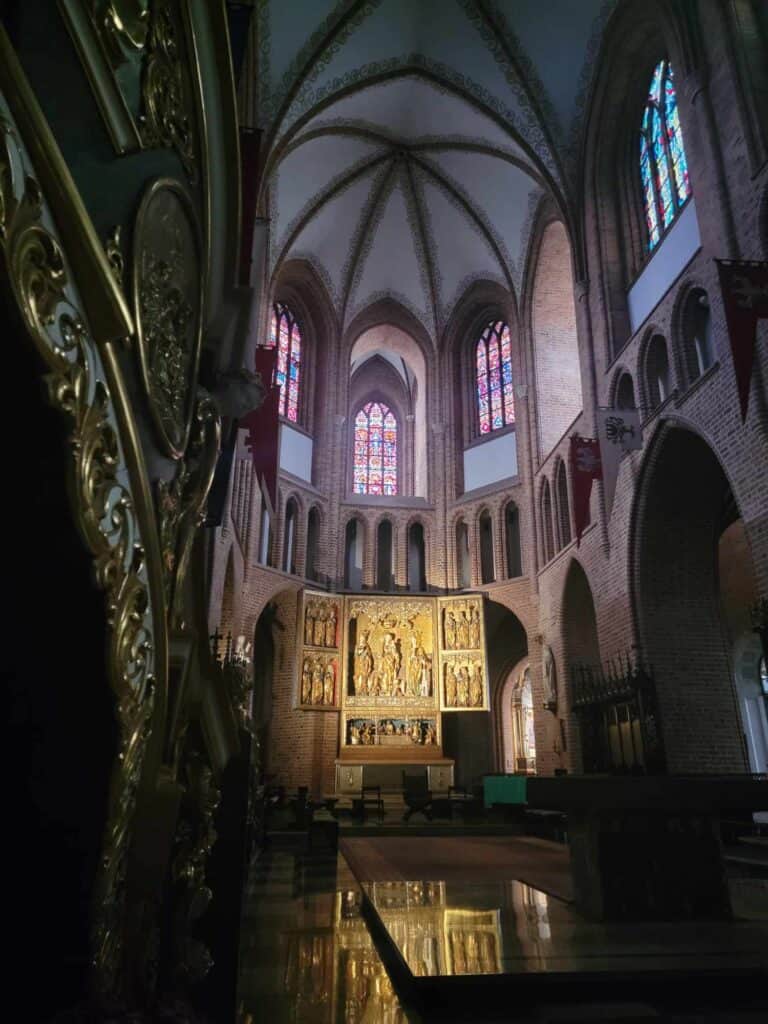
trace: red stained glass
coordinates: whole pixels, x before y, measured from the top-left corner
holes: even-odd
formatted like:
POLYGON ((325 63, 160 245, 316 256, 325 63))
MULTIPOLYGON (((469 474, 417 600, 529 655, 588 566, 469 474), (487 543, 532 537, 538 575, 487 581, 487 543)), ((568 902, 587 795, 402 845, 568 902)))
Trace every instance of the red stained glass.
POLYGON ((269 347, 278 347, 278 354, 275 375, 275 382, 280 388, 279 413, 293 422, 297 422, 299 413, 301 349, 301 333, 298 323, 289 308, 284 303, 276 302, 273 307, 269 336, 269 347))
POLYGON ((514 423, 514 400, 511 355, 511 340, 508 325, 501 321, 488 324, 477 343, 475 355, 476 371, 476 399, 480 434, 484 434, 514 423))
POLYGON ((355 418, 355 435, 353 473, 353 492, 358 494, 397 495, 397 422, 395 416, 387 406, 378 402, 369 402, 360 410, 355 418))

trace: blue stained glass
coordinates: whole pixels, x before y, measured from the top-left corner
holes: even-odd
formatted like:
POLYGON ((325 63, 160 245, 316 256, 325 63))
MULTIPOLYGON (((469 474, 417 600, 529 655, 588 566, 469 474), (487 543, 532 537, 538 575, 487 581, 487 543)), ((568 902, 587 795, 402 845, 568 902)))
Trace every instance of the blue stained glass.
POLYGON ((280 302, 276 302, 273 307, 269 336, 269 347, 277 347, 278 351, 275 378, 275 383, 280 387, 279 413, 294 422, 298 420, 301 350, 301 334, 299 326, 288 306, 280 302))
POLYGON ((659 242, 663 231, 671 225, 681 207, 691 195, 691 189, 671 65, 662 59, 654 70, 642 122, 640 149, 640 167, 649 249, 653 249, 659 242))
POLYGON ((508 327, 503 321, 488 324, 477 343, 475 354, 476 376, 476 403, 480 433, 484 434, 510 424, 514 423, 513 381, 511 359, 511 341, 508 327))

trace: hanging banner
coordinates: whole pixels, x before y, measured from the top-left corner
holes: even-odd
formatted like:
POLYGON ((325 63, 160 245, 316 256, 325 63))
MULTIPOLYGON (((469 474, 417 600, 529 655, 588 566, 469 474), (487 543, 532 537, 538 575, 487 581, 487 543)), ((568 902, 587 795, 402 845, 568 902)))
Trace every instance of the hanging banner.
POLYGON ((274 383, 277 354, 277 348, 257 347, 255 355, 256 370, 260 375, 265 385, 266 396, 261 406, 243 418, 241 425, 248 429, 249 434, 246 443, 250 449, 257 478, 263 485, 272 507, 273 515, 277 505, 276 501, 279 448, 279 415, 280 387, 274 383))
POLYGON ((628 452, 642 449, 642 435, 639 411, 634 409, 629 410, 598 408, 596 421, 601 460, 602 475, 606 512, 606 517, 610 519, 621 458, 628 452))
POLYGON ((716 260, 718 268, 740 402, 742 421, 746 420, 756 337, 757 319, 768 318, 768 262, 716 260))
POLYGON ((602 479, 602 472, 599 441, 594 438, 585 438, 576 434, 571 436, 570 454, 575 533, 578 547, 583 532, 590 521, 590 498, 593 479, 602 479))

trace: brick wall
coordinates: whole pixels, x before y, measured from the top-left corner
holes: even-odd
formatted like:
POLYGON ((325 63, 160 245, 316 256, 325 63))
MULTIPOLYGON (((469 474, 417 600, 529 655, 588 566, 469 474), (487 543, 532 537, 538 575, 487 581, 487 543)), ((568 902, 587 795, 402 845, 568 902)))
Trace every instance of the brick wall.
MULTIPOLYGON (((332 311, 317 312, 319 288, 306 300, 322 357, 313 380, 315 457, 313 485, 281 476, 275 564, 280 565, 284 504, 293 496, 300 506, 295 577, 257 565, 260 495, 255 481, 235 462, 229 514, 211 541, 210 624, 220 623, 227 562, 232 558, 233 618, 241 632, 252 630, 266 603, 276 598, 281 622, 269 764, 285 783, 329 788, 337 741, 336 715, 291 711, 295 601, 305 564, 306 518, 313 505, 320 511, 319 567, 332 587, 343 579, 345 527, 352 516, 364 524, 364 586, 374 586, 377 526, 385 515, 394 525, 395 583, 407 584, 407 530, 417 520, 425 529, 428 584, 436 589, 457 587, 456 524, 462 517, 468 526, 473 586, 484 590, 523 625, 531 667, 539 771, 579 767, 578 742, 569 705, 571 661, 607 659, 636 645, 655 663, 669 764, 685 771, 739 770, 744 765, 728 642, 721 629, 714 569, 721 493, 726 480, 742 521, 758 594, 768 592, 768 474, 766 464, 768 325, 761 325, 748 420, 742 425, 714 257, 768 258, 768 164, 755 164, 731 50, 732 34, 725 5, 700 4, 702 54, 681 53, 669 24, 641 33, 642 4, 628 3, 609 37, 591 100, 582 190, 571 216, 581 237, 573 259, 567 230, 547 212, 518 298, 504 298, 497 286, 474 285, 459 304, 457 316, 436 339, 391 300, 375 304, 342 334, 332 311), (627 206, 617 147, 611 143, 638 66, 655 58, 646 46, 665 47, 675 67, 679 103, 701 234, 701 248, 634 335, 629 333, 625 294, 643 260, 636 222, 621 224, 627 206), (386 323, 413 338, 424 364, 427 489, 423 499, 351 500, 347 489, 350 430, 349 355, 362 330, 386 323), (638 400, 645 396, 644 346, 654 333, 664 337, 669 357, 671 395, 656 409, 643 408, 644 448, 621 461, 612 513, 606 518, 601 484, 593 486, 590 525, 578 546, 556 527, 553 558, 541 557, 540 495, 544 477, 550 482, 555 523, 565 521, 556 472, 565 463, 570 503, 569 434, 594 431, 594 406, 611 404, 620 373, 630 373, 638 400), (473 343, 471 326, 489 310, 504 310, 513 328, 519 476, 472 494, 462 494, 461 464, 471 389, 462 347, 473 343), (686 370, 681 307, 693 287, 709 295, 715 365, 695 381, 686 370), (513 499, 520 513, 523 577, 507 581, 503 508, 513 499), (480 587, 479 517, 487 509, 493 525, 495 583, 480 587), (543 710, 541 651, 546 642, 553 651, 560 685, 557 713, 543 710)), ((388 370, 377 384, 386 391, 388 370)))

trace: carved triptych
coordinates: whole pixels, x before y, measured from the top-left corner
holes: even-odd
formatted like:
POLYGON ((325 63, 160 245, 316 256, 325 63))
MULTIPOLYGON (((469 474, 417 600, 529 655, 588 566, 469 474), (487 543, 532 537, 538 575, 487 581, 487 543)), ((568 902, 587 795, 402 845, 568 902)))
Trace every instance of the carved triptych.
POLYGON ((441 712, 488 710, 488 696, 483 599, 478 595, 464 595, 460 598, 335 596, 305 591, 300 609, 295 706, 305 710, 342 710, 340 733, 341 755, 369 756, 376 761, 390 757, 395 760, 421 752, 423 756, 441 756, 442 736, 441 712))

